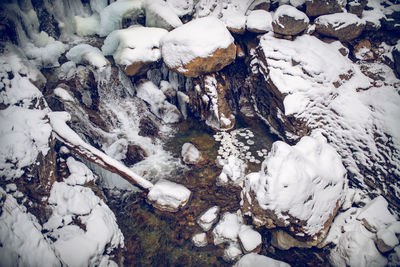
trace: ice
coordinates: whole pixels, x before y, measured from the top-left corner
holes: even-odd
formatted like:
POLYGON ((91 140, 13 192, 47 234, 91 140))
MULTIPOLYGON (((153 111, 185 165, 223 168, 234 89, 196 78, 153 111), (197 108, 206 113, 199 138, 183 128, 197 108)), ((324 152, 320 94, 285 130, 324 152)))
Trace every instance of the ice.
POLYGON ((169 4, 161 0, 152 0, 146 2, 145 8, 146 16, 146 27, 156 27, 163 28, 167 30, 171 30, 178 27, 182 25, 182 23, 178 16, 170 6, 169 4))
POLYGON ((102 70, 109 64, 108 60, 104 57, 101 51, 97 48, 87 44, 80 44, 70 49, 66 55, 67 59, 74 62, 76 64, 83 64, 88 63, 93 66, 100 70, 102 70))
POLYGON ((254 30, 263 32, 272 31, 272 17, 271 13, 264 10, 254 10, 249 13, 246 23, 246 28, 254 30))
POLYGON ((221 21, 213 17, 204 17, 206 18, 195 19, 173 30, 164 36, 161 42, 162 57, 165 63, 171 68, 177 68, 182 67, 197 57, 207 57, 213 53, 216 50, 220 48, 226 48, 233 43, 234 39, 221 21))
POLYGON ((254 192, 259 205, 263 209, 268 209, 273 211, 279 218, 284 219, 289 215, 306 222, 304 226, 305 232, 311 236, 321 231, 325 226, 326 221, 332 216, 344 196, 344 189, 346 182, 346 171, 342 164, 341 159, 333 147, 329 145, 324 137, 319 133, 315 133, 311 136, 304 137, 294 146, 290 146, 284 142, 278 141, 274 143, 272 149, 267 158, 262 164, 261 170, 258 176, 254 175, 245 179, 245 190, 247 198, 249 199, 249 191, 254 192))
POLYGON ((242 225, 241 227, 238 235, 240 242, 244 248, 245 252, 250 252, 254 251, 257 247, 261 246, 262 242, 262 238, 260 233, 254 230, 249 226, 245 225, 242 225))
POLYGON ((104 55, 112 55, 116 63, 123 66, 128 66, 136 62, 155 62, 161 58, 160 43, 160 39, 168 32, 164 29, 138 26, 133 26, 127 29, 118 30, 114 31, 108 35, 103 44, 102 49, 104 55))
POLYGON ((176 211, 181 207, 185 205, 189 200, 191 193, 187 188, 183 186, 167 180, 161 179, 153 186, 149 192, 147 197, 150 201, 155 203, 156 206, 161 209, 176 211))
POLYGON ((5 197, 5 201, 2 204, 2 212, 0 218, 1 229, 0 234, 0 241, 2 245, 0 249, 1 266, 60 266, 61 264, 54 251, 53 247, 45 237, 41 234, 42 228, 35 217, 31 214, 26 212, 26 208, 18 204, 14 197, 5 193, 0 187, 0 193, 1 197, 5 197))
POLYGON ((238 240, 238 236, 240 229, 241 225, 243 224, 241 216, 238 215, 233 213, 232 213, 227 212, 223 214, 222 218, 215 227, 213 231, 214 239, 214 244, 217 245, 223 243, 232 241, 237 242, 238 240))
POLYGON ((252 267, 259 266, 278 267, 289 267, 290 265, 281 261, 275 260, 271 258, 266 256, 253 253, 249 253, 251 254, 244 255, 234 266, 235 267, 252 267))
POLYGON ((365 226, 369 229, 376 232, 377 231, 388 226, 391 222, 392 223, 396 221, 396 217, 389 212, 388 208, 388 204, 386 200, 382 196, 378 196, 364 207, 361 211, 357 218, 357 219, 362 220, 365 226))
POLYGON ((220 209, 218 206, 215 206, 210 208, 200 216, 197 222, 204 231, 209 231, 218 218, 218 216, 220 209))

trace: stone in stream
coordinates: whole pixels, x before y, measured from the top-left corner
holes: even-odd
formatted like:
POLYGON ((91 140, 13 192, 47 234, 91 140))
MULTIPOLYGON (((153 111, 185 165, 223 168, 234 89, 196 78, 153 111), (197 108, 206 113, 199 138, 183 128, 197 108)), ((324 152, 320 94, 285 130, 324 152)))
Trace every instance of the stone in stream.
POLYGON ((181 155, 184 163, 191 165, 201 165, 206 163, 207 162, 207 158, 205 154, 204 156, 193 144, 189 143, 186 143, 182 146, 181 155))
POLYGON ((240 244, 245 254, 246 253, 253 253, 251 252, 259 253, 261 249, 262 243, 262 238, 260 233, 252 229, 252 227, 246 225, 242 225, 239 232, 238 236, 239 238, 240 244))
POLYGON ((198 247, 203 247, 207 245, 208 244, 207 237, 206 233, 202 232, 204 233, 200 233, 196 234, 192 237, 192 241, 195 246, 198 247))
POLYGON ((276 260, 266 256, 253 253, 249 253, 251 254, 244 255, 234 266, 235 267, 254 267, 259 266, 278 267, 289 267, 290 265, 284 262, 276 260))
POLYGON ((147 196, 147 200, 156 208, 162 211, 176 212, 177 211, 188 203, 191 195, 191 191, 184 186, 167 180, 161 179, 150 189, 147 196))
POLYGON ((204 231, 209 231, 214 223, 217 221, 220 208, 217 206, 215 206, 210 208, 201 215, 197 221, 197 222, 204 231))

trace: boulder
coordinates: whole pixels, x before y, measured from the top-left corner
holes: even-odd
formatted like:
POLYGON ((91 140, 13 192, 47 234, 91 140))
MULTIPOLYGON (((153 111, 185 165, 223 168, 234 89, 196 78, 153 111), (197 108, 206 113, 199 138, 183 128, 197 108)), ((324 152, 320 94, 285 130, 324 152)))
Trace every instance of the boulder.
POLYGON ((286 5, 282 5, 275 12, 272 24, 273 32, 284 35, 296 35, 300 33, 306 29, 309 23, 309 19, 308 19, 307 15, 292 6, 286 5))
POLYGON ((346 1, 344 0, 307 0, 306 3, 306 14, 311 17, 335 13, 343 12, 345 9, 346 1))
POLYGON ((161 57, 161 51, 159 47, 161 38, 168 33, 166 29, 137 26, 134 26, 127 29, 118 30, 114 31, 107 36, 102 47, 102 51, 105 56, 112 55, 116 63, 125 69, 125 73, 129 76, 144 74, 153 63, 159 61, 161 57))
POLYGON ((135 164, 141 161, 147 157, 147 153, 146 152, 143 148, 138 145, 133 144, 129 144, 127 147, 126 157, 123 161, 126 165, 130 166, 135 164))
POLYGON ((347 8, 349 13, 350 13, 354 14, 361 18, 363 11, 366 6, 367 2, 367 0, 348 0, 347 8))
POLYGON ((241 246, 245 254, 252 253, 259 253, 261 249, 262 243, 262 238, 260 233, 254 230, 249 226, 245 225, 242 225, 240 229, 238 236, 241 246))
POLYGON ((184 162, 185 163, 191 165, 201 165, 205 163, 206 163, 207 159, 193 144, 189 143, 186 143, 182 146, 181 155, 184 162))
POLYGON ((320 242, 326 234, 332 221, 338 210, 344 197, 344 189, 346 182, 346 171, 341 162, 341 158, 335 150, 320 133, 316 132, 309 136, 304 137, 294 146, 278 141, 273 144, 272 149, 263 164, 260 172, 247 175, 245 179, 245 186, 243 190, 243 201, 242 210, 243 214, 251 215, 255 224, 259 226, 263 225, 270 229, 277 227, 287 227, 293 236, 302 241, 312 241, 313 246, 320 242))
POLYGON ((206 17, 193 20, 173 30, 164 36, 161 42, 162 44, 161 50, 163 59, 168 68, 181 74, 187 77, 197 77, 204 74, 218 71, 235 60, 236 54, 236 46, 233 38, 223 23, 215 17, 206 17))
POLYGON ((217 221, 219 212, 220 212, 220 208, 217 206, 213 206, 215 207, 212 207, 206 211, 198 218, 197 222, 204 231, 209 231, 214 223, 217 221))
POLYGON ((247 18, 246 25, 246 27, 249 32, 260 33, 264 33, 270 31, 272 31, 272 16, 270 12, 260 9, 262 10, 254 10, 250 12, 247 18))
POLYGON ((341 41, 349 41, 354 39, 361 35, 365 27, 365 22, 359 18, 355 15, 350 13, 338 13, 336 14, 324 15, 319 17, 315 20, 316 30, 320 34, 331 37, 335 37, 341 41))
POLYGON ((147 196, 147 201, 151 204, 156 208, 162 211, 176 212, 182 207, 187 204, 191 196, 191 191, 182 185, 172 182, 167 180, 161 179, 151 188, 147 196))

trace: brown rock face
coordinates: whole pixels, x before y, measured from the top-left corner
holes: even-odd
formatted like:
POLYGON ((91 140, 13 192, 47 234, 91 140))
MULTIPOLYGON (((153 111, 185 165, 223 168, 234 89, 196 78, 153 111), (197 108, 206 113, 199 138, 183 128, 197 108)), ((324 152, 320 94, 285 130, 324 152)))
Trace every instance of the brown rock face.
POLYGON ((273 21, 272 23, 273 31, 276 33, 284 35, 296 35, 300 33, 306 29, 308 25, 308 21, 300 20, 298 20, 293 17, 287 16, 288 15, 283 15, 278 18, 278 19, 273 21))
POLYGON ((349 1, 348 2, 348 12, 356 15, 359 17, 363 16, 362 15, 362 13, 367 3, 367 1, 365 0, 351 0, 349 1))
POLYGON ((142 62, 138 61, 140 62, 135 62, 125 68, 125 72, 128 76, 132 76, 144 74, 149 68, 153 62, 142 62))
POLYGON ((308 0, 306 3, 306 14, 309 16, 318 16, 322 15, 335 13, 342 12, 344 7, 341 6, 338 0, 308 0))
POLYGON ((197 77, 204 74, 216 72, 220 70, 234 61, 236 57, 236 45, 233 43, 224 49, 221 48, 216 50, 213 54, 207 57, 203 58, 199 57, 194 59, 187 64, 181 67, 177 67, 172 70, 176 72, 187 77, 197 77), (188 70, 183 72, 182 69, 188 70))
POLYGON ((345 22, 341 22, 338 24, 334 24, 336 25, 329 23, 327 24, 322 22, 322 17, 315 19, 316 31, 319 33, 326 36, 338 38, 341 41, 349 41, 354 39, 361 35, 365 27, 365 24, 360 22, 346 24, 346 26, 342 26, 346 23, 345 22))

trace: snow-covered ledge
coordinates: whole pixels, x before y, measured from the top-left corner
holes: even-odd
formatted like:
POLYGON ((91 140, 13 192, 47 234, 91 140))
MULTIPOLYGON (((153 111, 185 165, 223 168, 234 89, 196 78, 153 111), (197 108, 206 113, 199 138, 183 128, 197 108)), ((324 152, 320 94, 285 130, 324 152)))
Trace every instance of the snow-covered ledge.
POLYGON ((72 118, 68 112, 49 112, 48 117, 53 131, 58 139, 75 152, 86 159, 110 171, 119 175, 132 184, 148 192, 148 198, 149 202, 159 209, 169 211, 176 211, 187 204, 191 195, 190 189, 189 191, 185 186, 164 180, 159 181, 155 185, 132 171, 126 166, 120 162, 110 157, 101 151, 92 146, 81 139, 78 134, 69 127, 66 122, 72 118))

